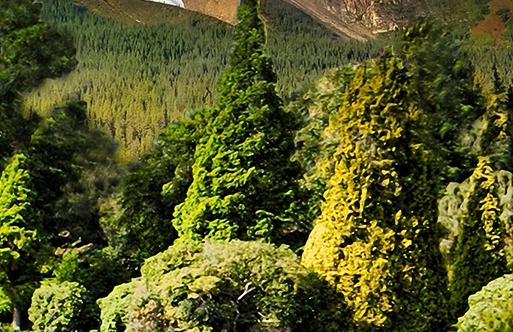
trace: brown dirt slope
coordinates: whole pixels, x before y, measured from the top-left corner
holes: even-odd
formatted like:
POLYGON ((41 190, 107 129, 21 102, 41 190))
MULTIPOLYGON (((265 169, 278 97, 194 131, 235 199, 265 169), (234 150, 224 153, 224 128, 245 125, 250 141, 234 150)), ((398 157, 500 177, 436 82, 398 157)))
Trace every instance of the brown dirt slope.
POLYGON ((502 11, 505 15, 509 12, 509 16, 513 16, 513 0, 492 0, 489 6, 491 11, 477 25, 470 31, 475 34, 485 34, 490 36, 496 41, 494 42, 501 43, 503 35, 507 28, 506 24, 500 14, 502 11))
POLYGON ((228 23, 232 25, 236 23, 236 9, 239 3, 239 0, 183 0, 186 9, 206 14, 214 17, 228 23))
MULTIPOLYGON (((160 3, 138 0, 77 0, 78 3, 98 15, 122 21, 143 24, 156 24, 168 22, 190 21, 191 17, 190 11, 160 3)), ((198 17, 206 21, 210 20, 212 23, 220 22, 210 15, 197 13, 198 17)))

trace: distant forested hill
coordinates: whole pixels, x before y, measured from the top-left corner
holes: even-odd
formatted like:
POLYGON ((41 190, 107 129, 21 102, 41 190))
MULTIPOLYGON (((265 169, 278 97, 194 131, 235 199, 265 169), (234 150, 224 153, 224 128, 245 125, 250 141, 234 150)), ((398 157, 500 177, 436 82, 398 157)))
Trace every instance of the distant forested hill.
MULTIPOLYGON (((143 24, 113 16, 109 18, 100 17, 69 0, 45 0, 44 20, 55 24, 61 31, 73 36, 77 50, 78 67, 75 71, 63 78, 48 81, 40 88, 26 97, 26 110, 47 114, 51 107, 67 99, 82 99, 88 103, 90 124, 105 129, 122 143, 121 158, 127 160, 138 156, 146 150, 153 141, 155 134, 172 120, 180 117, 191 109, 211 104, 215 97, 213 93, 220 74, 226 65, 226 56, 231 44, 232 27, 208 17, 160 4, 149 3, 141 10, 146 10, 147 23, 143 24)), ((382 48, 380 42, 365 43, 339 40, 331 33, 291 5, 269 1, 265 8, 270 47, 279 78, 278 90, 287 97, 305 88, 328 69, 351 62, 364 60, 378 55, 382 48)))
MULTIPOLYGON (((67 76, 49 81, 27 96, 25 106, 28 111, 47 114, 52 106, 70 98, 85 100, 89 105, 89 124, 102 128, 114 136, 121 144, 120 156, 123 161, 139 157, 151 144, 156 133, 171 121, 200 106, 212 104, 215 98, 216 84, 226 64, 226 56, 231 44, 232 27, 214 19, 200 14, 161 4, 129 0, 123 3, 128 8, 137 7, 137 20, 133 11, 116 11, 92 6, 88 9, 68 0, 45 0, 44 19, 54 24, 62 31, 73 36, 77 50, 78 68, 67 76)), ((278 75, 278 89, 281 94, 290 98, 304 90, 328 69, 372 58, 381 53, 384 45, 393 42, 384 38, 365 43, 341 40, 301 11, 284 2, 264 1, 263 12, 269 33, 269 45, 278 75)), ((479 70, 480 79, 489 80, 498 75, 508 84, 512 82, 513 55, 511 44, 513 27, 510 10, 502 8, 495 0, 483 20, 486 25, 473 28, 471 41, 465 43, 470 59, 479 70), (498 25, 502 32, 494 34, 495 41, 486 31, 498 25)))

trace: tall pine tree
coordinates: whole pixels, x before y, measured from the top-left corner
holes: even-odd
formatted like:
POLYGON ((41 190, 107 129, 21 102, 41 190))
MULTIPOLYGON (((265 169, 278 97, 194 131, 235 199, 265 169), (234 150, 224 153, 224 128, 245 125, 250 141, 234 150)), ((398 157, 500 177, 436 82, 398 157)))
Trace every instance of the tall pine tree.
POLYGON ((196 150, 193 168, 193 182, 188 192, 185 202, 176 208, 174 224, 181 238, 201 240, 206 237, 221 240, 237 239, 249 240, 261 238, 277 243, 287 243, 296 247, 302 245, 306 231, 303 227, 299 227, 292 216, 297 188, 298 165, 290 161, 294 146, 292 128, 294 118, 284 110, 282 101, 276 92, 276 75, 266 48, 266 27, 259 15, 259 0, 243 0, 238 9, 239 23, 235 26, 233 47, 230 56, 230 65, 220 81, 217 101, 206 129, 206 133, 196 150))

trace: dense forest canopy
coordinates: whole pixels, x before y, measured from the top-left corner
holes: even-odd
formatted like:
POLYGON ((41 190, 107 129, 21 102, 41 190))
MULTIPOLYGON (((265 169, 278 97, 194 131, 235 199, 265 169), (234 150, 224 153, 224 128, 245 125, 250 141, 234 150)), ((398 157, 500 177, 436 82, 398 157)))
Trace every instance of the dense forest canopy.
MULTIPOLYGON (((168 24, 158 20, 156 24, 139 24, 100 17, 69 0, 45 0, 43 11, 45 21, 52 24, 63 34, 72 36, 76 41, 78 65, 75 71, 57 80, 47 81, 26 98, 25 107, 31 111, 41 110, 45 115, 53 105, 62 103, 69 98, 80 98, 88 103, 89 120, 96 126, 104 129, 122 143, 121 156, 125 161, 141 156, 152 144, 154 135, 171 121, 181 117, 190 110, 212 105, 216 95, 216 85, 227 62, 227 54, 231 45, 233 27, 203 16, 183 13, 181 9, 159 4, 151 4, 159 10, 167 13, 168 24)), ((269 41, 270 49, 278 74, 278 90, 286 96, 296 94, 326 70, 350 62, 364 60, 379 54, 382 48, 379 43, 336 40, 333 34, 290 5, 268 1, 266 15, 270 22, 269 41)))
MULTIPOLYGON (((500 49, 474 35, 469 38, 428 17, 397 33, 387 47, 338 41, 317 26, 309 30, 283 16, 284 26, 265 23, 259 0, 244 0, 238 10, 238 22, 232 33, 218 22, 181 21, 181 27, 169 30, 167 24, 137 27, 95 16, 83 8, 62 0, 44 2, 0 0, 0 331, 178 331, 327 331, 331 332, 456 331, 512 331, 513 203, 513 79, 510 70, 512 37, 505 32, 500 49), (119 145, 109 134, 119 139, 138 141, 132 152, 141 158, 126 166, 116 155, 119 145), (280 39, 291 26, 299 29, 289 37, 299 49, 280 49, 280 39), (140 92, 128 98, 127 90, 140 92)), ((508 15, 499 13, 507 26, 512 24, 508 15)))

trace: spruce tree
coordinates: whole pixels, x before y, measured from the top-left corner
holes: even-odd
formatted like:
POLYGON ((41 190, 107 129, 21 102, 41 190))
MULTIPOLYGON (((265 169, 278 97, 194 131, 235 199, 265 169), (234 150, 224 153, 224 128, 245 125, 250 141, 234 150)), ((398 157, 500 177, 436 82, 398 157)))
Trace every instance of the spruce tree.
POLYGON ((507 265, 504 249, 505 245, 504 240, 504 222, 500 219, 501 209, 499 204, 497 176, 490 165, 491 161, 489 157, 479 157, 479 161, 469 181, 470 186, 468 195, 466 199, 466 208, 462 218, 454 254, 455 258, 450 285, 452 316, 453 320, 463 315, 468 309, 467 298, 478 291, 489 282, 507 273, 506 265, 507 265))
POLYGON ((206 129, 206 133, 196 150, 193 168, 193 183, 189 189, 185 202, 176 208, 174 225, 182 239, 198 239, 211 238, 220 240, 239 239, 248 240, 261 238, 278 243, 286 243, 299 247, 304 240, 305 229, 296 225, 290 212, 294 209, 297 176, 300 170, 297 164, 290 161, 294 146, 292 131, 293 117, 283 109, 282 101, 276 92, 276 75, 266 48, 266 28, 258 13, 259 0, 243 0, 238 9, 239 23, 235 26, 233 47, 229 59, 229 66, 219 84, 217 101, 206 129))
MULTIPOLYGON (((468 308, 467 298, 478 291, 489 282, 503 275, 508 272, 505 250, 505 240, 506 234, 504 214, 505 207, 501 206, 500 187, 500 168, 510 168, 511 134, 511 118, 508 94, 498 83, 495 87, 485 89, 484 93, 487 99, 487 109, 479 123, 480 131, 474 144, 476 151, 481 154, 478 158, 478 163, 468 181, 468 190, 463 201, 455 247, 451 254, 454 260, 451 270, 452 274, 450 283, 452 316, 453 320, 463 315, 468 308)), ((511 217, 506 217, 508 225, 511 217)))
POLYGON ((446 274, 438 247, 439 240, 436 229, 437 201, 443 164, 437 156, 437 145, 427 136, 426 117, 418 108, 418 95, 416 90, 410 88, 410 76, 402 61, 388 51, 373 63, 366 63, 358 68, 348 89, 344 94, 340 111, 330 121, 331 130, 340 134, 339 143, 334 154, 337 159, 334 174, 328 183, 321 215, 316 223, 305 247, 302 259, 303 264, 314 269, 343 294, 354 315, 353 319, 361 330, 384 331, 443 331, 447 326, 446 274))

